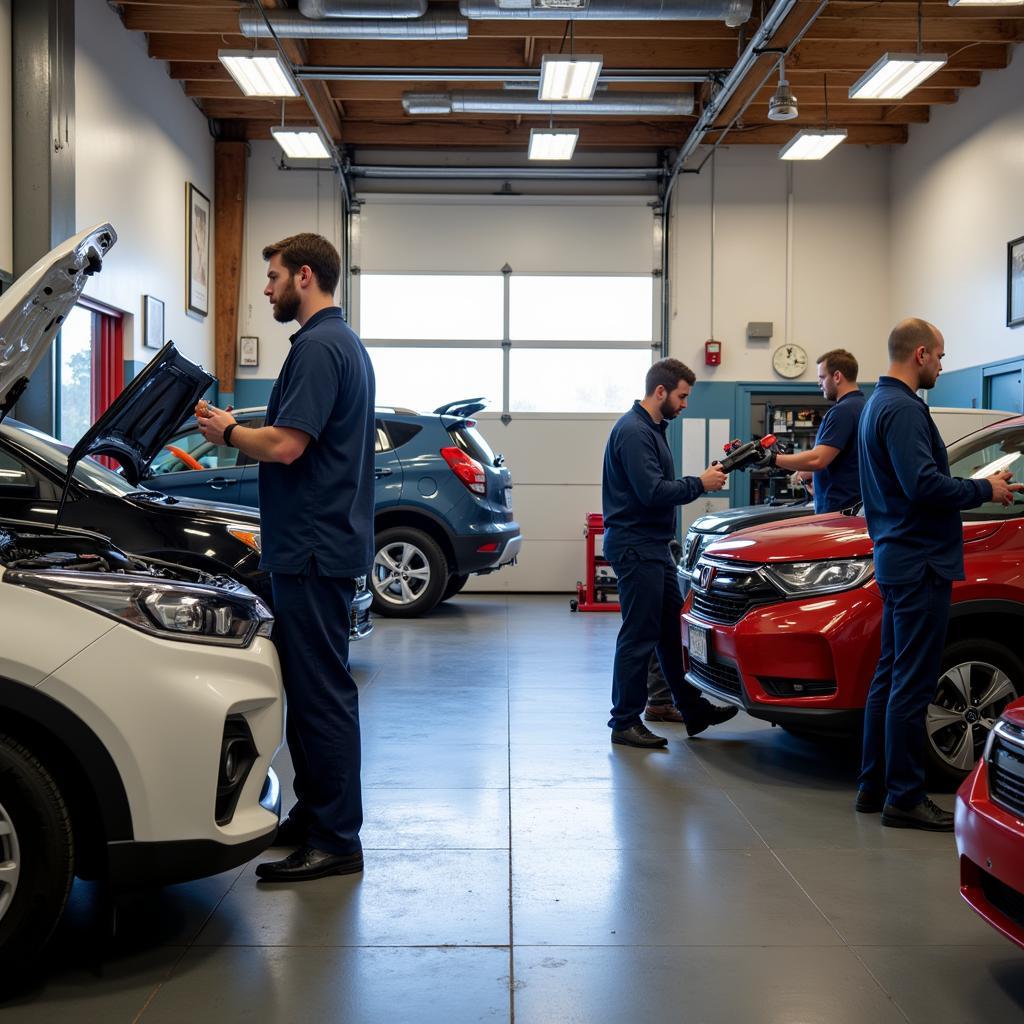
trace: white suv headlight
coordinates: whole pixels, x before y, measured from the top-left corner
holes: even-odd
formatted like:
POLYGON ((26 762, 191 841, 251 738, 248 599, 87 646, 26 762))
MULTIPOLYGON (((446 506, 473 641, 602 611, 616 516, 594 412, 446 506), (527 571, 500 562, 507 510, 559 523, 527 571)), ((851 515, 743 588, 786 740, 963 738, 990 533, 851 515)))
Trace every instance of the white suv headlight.
POLYGON ((272 613, 260 599, 246 590, 230 591, 203 584, 141 580, 136 578, 76 572, 55 572, 51 570, 44 573, 9 571, 4 581, 27 587, 79 604, 145 632, 168 639, 242 647, 247 646, 256 635, 269 636, 273 622, 272 613))
POLYGON ((873 563, 871 559, 847 559, 841 560, 783 563, 766 565, 763 570, 790 596, 808 596, 835 593, 855 588, 870 580, 873 575, 873 563))

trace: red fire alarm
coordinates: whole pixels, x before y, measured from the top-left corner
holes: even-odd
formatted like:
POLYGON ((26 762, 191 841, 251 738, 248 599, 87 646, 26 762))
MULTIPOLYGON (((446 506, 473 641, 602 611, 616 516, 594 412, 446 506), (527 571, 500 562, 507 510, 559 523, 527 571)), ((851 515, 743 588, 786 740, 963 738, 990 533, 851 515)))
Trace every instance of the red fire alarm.
POLYGON ((707 340, 705 343, 705 364, 709 366, 716 366, 721 364, 721 353, 722 343, 715 340, 707 340))

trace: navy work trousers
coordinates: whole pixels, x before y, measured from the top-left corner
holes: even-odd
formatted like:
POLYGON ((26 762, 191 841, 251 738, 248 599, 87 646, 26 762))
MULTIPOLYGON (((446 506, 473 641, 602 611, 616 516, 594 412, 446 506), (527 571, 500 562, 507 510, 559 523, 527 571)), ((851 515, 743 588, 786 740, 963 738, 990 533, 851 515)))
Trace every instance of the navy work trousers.
POLYGON ((286 737, 295 772, 296 804, 288 816, 308 830, 311 846, 337 855, 360 851, 359 833, 363 819, 360 778, 361 751, 357 687, 348 666, 350 611, 355 592, 355 580, 310 574, 298 575, 273 573, 272 580, 275 619, 273 639, 281 660, 287 703, 286 737))
POLYGON ((700 691, 684 680, 680 616, 682 603, 676 567, 666 550, 663 557, 639 554, 634 548, 626 548, 618 557, 608 556, 617 577, 617 586, 623 621, 617 638, 613 671, 612 698, 613 704, 609 726, 616 730, 626 729, 639 722, 647 702, 647 679, 651 653, 655 652, 675 703, 684 717, 694 710, 700 699, 700 691))
POLYGON ((928 569, 922 580, 905 584, 878 584, 884 601, 882 622, 880 659, 867 696, 860 788, 887 794, 887 802, 909 811, 925 797, 926 713, 935 695, 951 602, 952 583, 928 569))

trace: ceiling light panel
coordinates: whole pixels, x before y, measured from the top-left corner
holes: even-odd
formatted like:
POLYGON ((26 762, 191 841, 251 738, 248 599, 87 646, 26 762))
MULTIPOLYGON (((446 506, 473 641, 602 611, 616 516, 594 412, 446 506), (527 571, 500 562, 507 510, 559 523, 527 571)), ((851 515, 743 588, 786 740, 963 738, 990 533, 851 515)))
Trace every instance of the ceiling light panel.
POLYGON ((604 59, 599 55, 574 56, 564 55, 544 55, 542 59, 541 74, 538 96, 541 101, 550 102, 568 101, 585 102, 593 99, 604 59))
POLYGON ((949 5, 953 7, 961 6, 966 7, 979 7, 984 6, 988 7, 1003 6, 1007 7, 1012 6, 1024 6, 1024 0, 949 0, 949 5))
POLYGON ((948 56, 944 54, 886 53, 849 89, 850 99, 872 100, 885 99, 901 99, 916 88, 946 64, 948 56))
POLYGON ((529 160, 567 161, 572 158, 578 139, 579 129, 531 129, 528 156, 529 160))
POLYGON ((294 159, 330 159, 330 154, 322 136, 316 129, 310 128, 299 129, 295 128, 284 128, 275 126, 271 128, 271 134, 281 147, 287 157, 294 159))
POLYGON ((298 95, 298 89, 278 53, 246 50, 220 50, 217 56, 246 96, 271 97, 293 97, 298 95))
POLYGON ((779 152, 779 158, 785 160, 820 160, 846 139, 848 132, 844 129, 819 130, 805 129, 798 132, 779 152))

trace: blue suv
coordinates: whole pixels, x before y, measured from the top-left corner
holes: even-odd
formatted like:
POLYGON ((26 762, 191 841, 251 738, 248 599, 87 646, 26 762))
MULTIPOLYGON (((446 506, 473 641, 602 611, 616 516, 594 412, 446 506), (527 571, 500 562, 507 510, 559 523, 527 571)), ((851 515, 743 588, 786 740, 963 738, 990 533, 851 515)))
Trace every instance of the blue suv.
MULTIPOLYGON (((512 478, 502 456, 494 454, 471 417, 485 406, 479 398, 450 403, 426 415, 402 408, 377 408, 376 425, 375 555, 371 579, 374 612, 386 616, 418 617, 459 592, 472 574, 488 574, 515 562, 521 546, 521 531, 512 514, 512 478)), ((258 507, 257 464, 236 448, 214 445, 202 438, 193 419, 185 422, 151 463, 149 480, 164 493, 258 507)), ((263 425, 266 407, 234 410, 237 421, 252 428, 263 425)))

